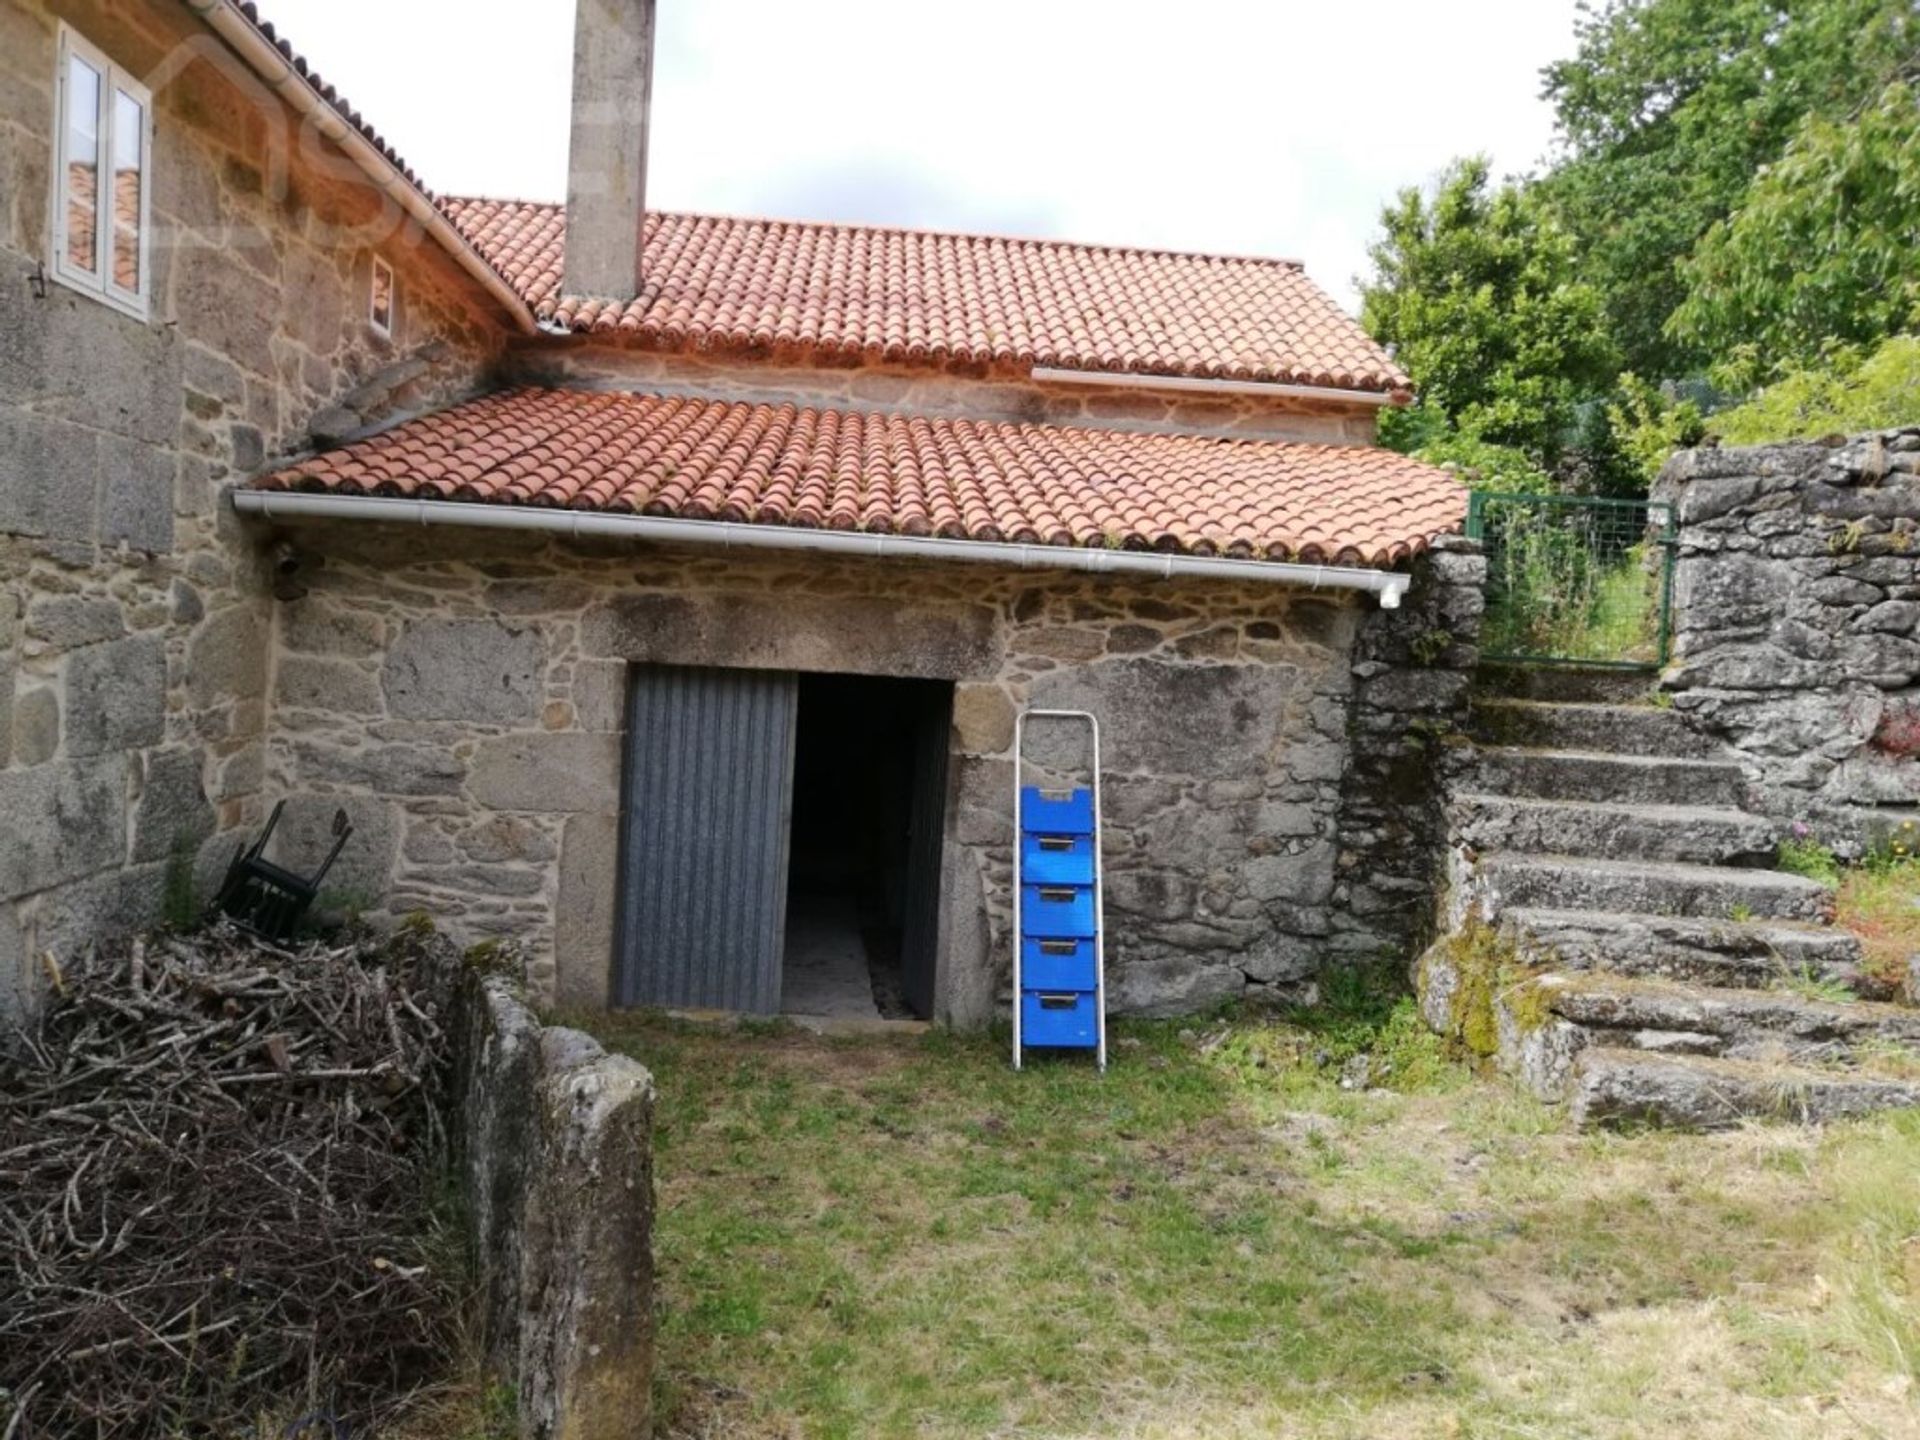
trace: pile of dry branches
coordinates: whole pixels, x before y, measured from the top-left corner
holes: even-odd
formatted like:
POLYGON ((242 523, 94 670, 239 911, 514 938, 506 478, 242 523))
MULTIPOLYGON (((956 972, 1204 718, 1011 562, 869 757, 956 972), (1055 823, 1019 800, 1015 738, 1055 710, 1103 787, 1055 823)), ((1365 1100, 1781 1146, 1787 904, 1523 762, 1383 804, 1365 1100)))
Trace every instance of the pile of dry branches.
POLYGON ((322 1411, 365 1436, 446 1363, 459 1287, 458 1244, 431 1221, 443 1171, 448 948, 429 934, 280 950, 222 926, 197 934, 130 941, 51 975, 54 994, 40 1026, 0 1060, 0 1437, 253 1434, 267 1416, 322 1411))

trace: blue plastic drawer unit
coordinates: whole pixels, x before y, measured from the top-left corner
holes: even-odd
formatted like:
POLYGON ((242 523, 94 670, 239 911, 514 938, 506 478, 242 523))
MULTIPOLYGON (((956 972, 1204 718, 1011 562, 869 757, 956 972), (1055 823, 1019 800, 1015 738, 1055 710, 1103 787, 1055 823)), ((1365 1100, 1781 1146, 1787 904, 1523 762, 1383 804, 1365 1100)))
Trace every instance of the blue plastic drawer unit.
POLYGON ((1106 1064, 1100 852, 1100 751, 1098 718, 1085 711, 1029 710, 1015 717, 1014 784, 1017 821, 1013 847, 1015 903, 1013 1029, 1013 1063, 1018 1069, 1029 1050, 1090 1051, 1102 1070, 1106 1064), (1056 788, 1023 784, 1026 727, 1031 720, 1052 727, 1049 765, 1059 772, 1059 726, 1084 727, 1087 784, 1056 788))
POLYGON ((1022 986, 1030 990, 1096 991, 1098 985, 1097 964, 1094 941, 1090 938, 1045 938, 1029 937, 1022 940, 1022 986))
POLYGON ((1096 1012, 1097 996, 1093 991, 1055 991, 1026 987, 1021 994, 1023 1044, 1030 1046, 1092 1048, 1097 1045, 1098 1025, 1096 1012))
POLYGON ((1078 788, 1065 792, 1028 786, 1023 787, 1021 801, 1021 825, 1024 833, 1034 835, 1092 835, 1094 828, 1093 798, 1090 789, 1078 788))
POLYGON ((1095 882, 1094 863, 1094 837, 1090 835, 1030 833, 1021 836, 1021 872, 1024 883, 1044 885, 1091 885, 1095 882))
POLYGON ((1094 909, 1094 890, 1092 885, 1043 885, 1023 884, 1022 889, 1022 938, 1093 938, 1096 933, 1094 909))

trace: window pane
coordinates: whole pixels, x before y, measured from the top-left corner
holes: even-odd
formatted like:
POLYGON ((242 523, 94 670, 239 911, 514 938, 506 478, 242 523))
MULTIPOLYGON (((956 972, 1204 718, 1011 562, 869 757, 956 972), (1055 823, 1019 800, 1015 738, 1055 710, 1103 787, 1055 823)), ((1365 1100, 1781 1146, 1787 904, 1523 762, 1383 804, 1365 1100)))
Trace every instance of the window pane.
POLYGON ((71 267, 90 273, 97 272, 97 191, 100 160, 98 126, 102 80, 98 71, 77 56, 70 56, 67 92, 66 261, 71 267))
POLYGON ((138 293, 141 284, 140 263, 140 233, 143 174, 144 114, 141 102, 116 89, 112 139, 114 174, 113 215, 113 281, 119 288, 138 293))
POLYGON ((372 266, 372 288, 370 317, 373 325, 384 334, 390 334, 392 329, 393 273, 382 261, 375 259, 372 266))

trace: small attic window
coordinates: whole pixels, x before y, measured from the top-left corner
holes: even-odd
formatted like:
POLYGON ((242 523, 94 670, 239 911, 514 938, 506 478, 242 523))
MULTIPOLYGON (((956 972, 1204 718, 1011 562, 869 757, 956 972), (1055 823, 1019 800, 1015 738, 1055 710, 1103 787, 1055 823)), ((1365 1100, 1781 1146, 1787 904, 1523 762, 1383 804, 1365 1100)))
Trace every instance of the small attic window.
POLYGON ((395 296, 395 281, 392 267, 377 256, 372 259, 369 323, 378 335, 390 338, 392 334, 395 296))
POLYGON ((51 270, 56 279, 144 320, 149 311, 152 147, 151 94, 69 27, 61 26, 56 83, 57 124, 51 217, 51 270))

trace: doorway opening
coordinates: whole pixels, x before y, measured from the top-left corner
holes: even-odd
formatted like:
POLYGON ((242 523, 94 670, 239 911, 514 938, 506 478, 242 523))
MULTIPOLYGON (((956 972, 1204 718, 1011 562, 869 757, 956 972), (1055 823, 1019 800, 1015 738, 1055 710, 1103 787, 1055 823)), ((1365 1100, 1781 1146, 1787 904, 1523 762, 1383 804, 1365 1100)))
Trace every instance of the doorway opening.
POLYGON ((931 1018, 952 686, 940 681, 809 673, 798 676, 781 1002, 784 1013, 848 1018, 931 1018))

